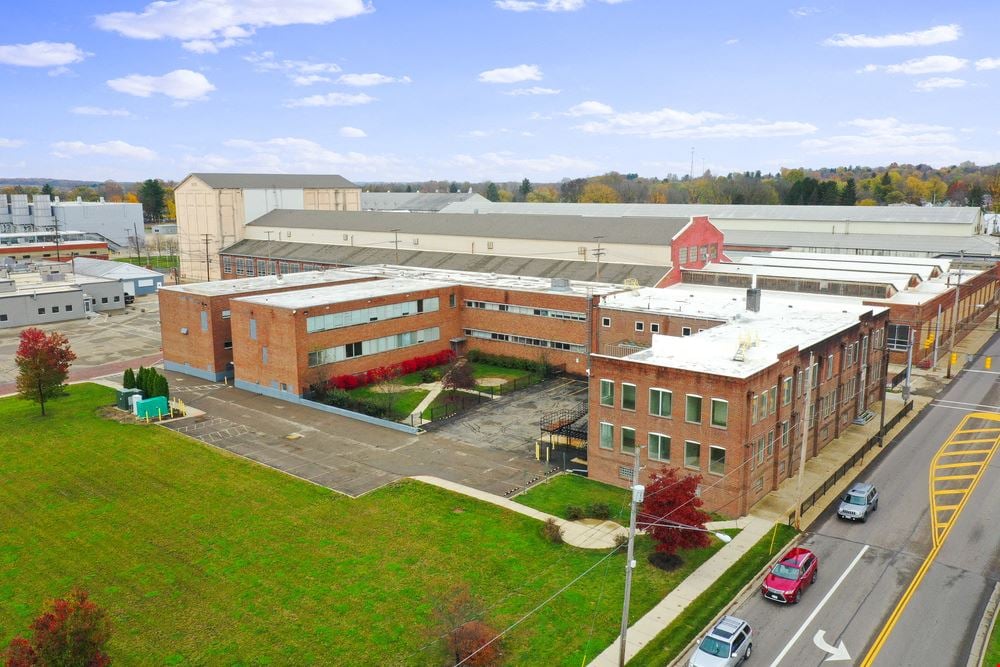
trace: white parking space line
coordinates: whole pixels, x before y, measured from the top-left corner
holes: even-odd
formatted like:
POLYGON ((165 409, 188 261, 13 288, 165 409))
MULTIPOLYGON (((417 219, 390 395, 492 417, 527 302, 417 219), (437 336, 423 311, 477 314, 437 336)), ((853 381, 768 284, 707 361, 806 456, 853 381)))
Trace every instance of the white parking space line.
POLYGON ((959 406, 969 406, 979 408, 985 408, 997 411, 1000 410, 1000 406, 994 405, 956 401, 944 399, 937 399, 933 402, 940 404, 941 403, 947 403, 959 406))
POLYGON ((776 667, 787 654, 805 631, 808 626, 812 622, 869 548, 869 545, 865 544, 861 549, 854 559, 837 580, 828 592, 790 640, 772 663, 770 667, 776 667))

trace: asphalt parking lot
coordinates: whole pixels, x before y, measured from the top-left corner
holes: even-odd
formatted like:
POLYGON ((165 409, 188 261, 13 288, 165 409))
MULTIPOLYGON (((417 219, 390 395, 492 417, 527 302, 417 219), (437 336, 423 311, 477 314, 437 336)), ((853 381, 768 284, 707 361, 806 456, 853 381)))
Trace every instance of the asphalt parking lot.
MULTIPOLYGON (((415 475, 431 475, 493 493, 503 494, 544 474, 547 467, 534 459, 534 446, 523 443, 506 449, 498 432, 490 435, 491 443, 467 435, 475 430, 454 425, 462 437, 434 432, 412 435, 270 398, 169 371, 171 395, 202 411, 205 415, 172 422, 168 427, 209 444, 351 496, 358 496, 403 477, 415 475)), ((517 393, 488 406, 488 414, 495 415, 503 401, 519 398, 517 393)), ((538 416, 533 418, 536 437, 538 416)), ((542 384, 538 393, 545 392, 542 384)))
MULTIPOLYGON (((77 358, 72 365, 73 371, 80 372, 90 368, 158 354, 161 350, 161 342, 159 318, 159 302, 156 294, 136 297, 135 303, 124 310, 97 314, 90 318, 43 325, 38 327, 46 331, 58 331, 66 335, 77 358)), ((16 379, 15 355, 21 328, 0 329, 0 385, 12 382, 16 379)))

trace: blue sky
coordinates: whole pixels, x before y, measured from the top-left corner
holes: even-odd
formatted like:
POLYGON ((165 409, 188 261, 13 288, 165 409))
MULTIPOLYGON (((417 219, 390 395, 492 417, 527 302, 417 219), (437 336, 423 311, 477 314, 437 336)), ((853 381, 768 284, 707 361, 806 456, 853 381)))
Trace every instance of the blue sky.
POLYGON ((179 179, 191 171, 335 172, 355 181, 447 179, 555 181, 614 170, 652 176, 689 173, 693 147, 695 174, 802 166, 881 165, 894 161, 946 165, 968 160, 987 165, 1000 161, 1000 47, 993 38, 1000 10, 993 2, 837 2, 806 5, 774 1, 681 3, 663 0, 208 0, 11 3, 0 40, 0 68, 5 94, 0 140, 0 176, 135 180, 154 177, 179 179))

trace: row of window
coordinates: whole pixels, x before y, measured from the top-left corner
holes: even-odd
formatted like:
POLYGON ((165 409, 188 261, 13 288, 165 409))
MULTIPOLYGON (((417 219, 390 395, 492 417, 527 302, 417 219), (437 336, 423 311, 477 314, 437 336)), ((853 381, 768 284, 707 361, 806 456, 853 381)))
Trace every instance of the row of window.
MULTIPOLYGON (((671 448, 671 436, 650 431, 647 435, 647 458, 660 462, 670 463, 672 459, 671 448)), ((683 448, 683 465, 688 468, 701 469, 701 443, 691 440, 685 440, 683 448)), ((709 460, 708 471, 713 474, 725 475, 726 450, 723 446, 709 446, 709 460)), ((624 454, 634 454, 636 443, 636 429, 622 425, 620 429, 620 452, 624 454)), ((600 422, 599 447, 608 450, 615 450, 615 425, 607 422, 600 422)))
MULTIPOLYGON (((319 264, 269 260, 257 259, 255 271, 255 259, 238 257, 235 260, 235 274, 240 276, 269 275, 275 274, 277 268, 283 274, 320 270, 325 269, 326 265, 319 264)), ((223 272, 227 274, 233 273, 234 258, 223 254, 223 272)))
POLYGON ((586 352, 586 347, 582 345, 552 340, 535 338, 517 335, 473 329, 464 329, 465 335, 473 338, 526 345, 536 347, 548 348, 581 353, 586 352))
POLYGON ((679 249, 679 263, 682 265, 700 260, 705 261, 717 259, 718 253, 718 246, 714 244, 709 245, 695 246, 681 246, 679 249))
MULTIPOLYGON (((648 394, 648 410, 651 415, 668 418, 672 418, 672 391, 660 388, 650 388, 648 394)), ((701 424, 703 419, 703 396, 688 393, 685 397, 684 416, 686 423, 701 424)), ((709 419, 711 426, 724 429, 728 427, 728 401, 711 397, 709 419)), ((636 384, 622 382, 620 408, 629 411, 637 411, 636 384)), ((600 405, 615 408, 615 381, 607 379, 600 379, 600 405)))
POLYGON ((536 316, 567 320, 580 321, 586 321, 586 313, 570 311, 565 311, 510 304, 469 300, 464 300, 465 307, 469 308, 536 316))
POLYGON ((308 359, 308 366, 313 367, 345 360, 360 357, 439 340, 440 332, 438 326, 425 329, 345 344, 309 352, 308 359))
MULTIPOLYGON (((74 251, 66 252, 64 251, 60 253, 63 256, 79 256, 82 254, 78 251, 74 251)), ((51 253, 43 253, 41 258, 49 258, 55 256, 51 253)), ((29 254, 24 254, 26 255, 22 255, 22 259, 32 259, 33 256, 29 254)), ((91 255, 98 255, 98 250, 92 250, 88 252, 91 255)), ((11 259, 15 256, 10 255, 11 259)))
POLYGON ((307 332, 311 333, 325 331, 350 326, 392 319, 439 310, 439 297, 432 297, 409 301, 353 310, 308 317, 306 323, 307 332))

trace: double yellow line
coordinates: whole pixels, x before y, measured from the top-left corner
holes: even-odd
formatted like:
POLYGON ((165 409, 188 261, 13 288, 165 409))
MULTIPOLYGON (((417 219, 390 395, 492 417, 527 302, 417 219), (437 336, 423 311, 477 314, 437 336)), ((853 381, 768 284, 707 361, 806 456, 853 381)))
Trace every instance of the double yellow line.
POLYGON ((931 512, 933 546, 862 661, 859 667, 870 667, 873 663, 936 557, 960 514, 977 486, 1000 442, 1000 414, 990 413, 971 413, 965 417, 934 456, 929 472, 929 493, 931 512), (969 485, 961 489, 949 489, 944 493, 934 487, 937 481, 970 480, 969 485), (976 474, 937 476, 937 470, 953 469, 958 467, 978 467, 976 474), (937 505, 937 495, 962 494, 962 498, 958 504, 943 506, 937 505), (943 457, 970 456, 985 456, 980 460, 969 462, 938 464, 943 457), (993 438, 959 439, 961 435, 994 432, 993 438), (978 428, 968 426, 971 420, 982 420, 991 425, 978 428), (938 511, 950 512, 950 516, 943 522, 938 519, 938 511), (961 450, 961 445, 972 445, 977 449, 961 450), (992 443, 988 449, 982 447, 984 442, 992 443))

